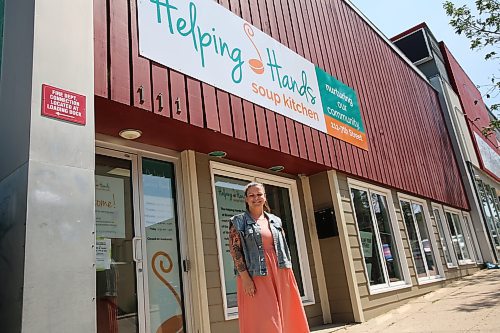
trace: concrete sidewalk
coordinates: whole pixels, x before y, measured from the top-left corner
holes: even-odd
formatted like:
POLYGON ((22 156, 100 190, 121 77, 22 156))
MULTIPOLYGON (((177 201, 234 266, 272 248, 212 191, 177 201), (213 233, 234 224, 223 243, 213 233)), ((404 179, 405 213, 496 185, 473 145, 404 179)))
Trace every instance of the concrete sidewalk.
POLYGON ((446 287, 413 300, 401 307, 364 323, 314 331, 316 333, 361 333, 392 332, 396 333, 409 332, 483 332, 500 333, 500 270, 482 270, 473 275, 453 283, 446 287))

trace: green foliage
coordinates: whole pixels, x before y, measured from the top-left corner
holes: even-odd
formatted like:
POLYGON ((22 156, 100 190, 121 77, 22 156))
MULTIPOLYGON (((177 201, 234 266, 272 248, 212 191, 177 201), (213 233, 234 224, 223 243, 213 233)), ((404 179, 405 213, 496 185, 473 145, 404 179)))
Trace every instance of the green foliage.
MULTIPOLYGON (((458 6, 449 1, 444 1, 443 6, 447 15, 451 18, 449 23, 454 29, 457 34, 466 36, 470 41, 470 48, 473 50, 485 49, 489 52, 485 56, 485 60, 498 62, 500 58, 495 50, 498 49, 500 40, 500 0, 476 0, 474 12, 466 5, 458 6)), ((479 86, 487 89, 485 96, 489 98, 497 97, 500 93, 500 78, 492 73, 491 81, 487 84, 479 86)), ((500 126, 498 120, 494 120, 483 130, 483 134, 488 135, 500 126)), ((492 104, 490 107, 491 111, 500 110, 500 104, 492 104)))

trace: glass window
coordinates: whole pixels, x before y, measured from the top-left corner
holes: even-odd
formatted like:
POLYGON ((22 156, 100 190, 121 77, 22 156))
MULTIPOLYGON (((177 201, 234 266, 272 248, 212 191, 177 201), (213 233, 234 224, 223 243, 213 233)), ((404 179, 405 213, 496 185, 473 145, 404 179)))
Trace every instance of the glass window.
POLYGON ((458 214, 446 211, 446 217, 449 229, 451 234, 453 246, 457 255, 460 264, 464 264, 468 261, 471 261, 470 253, 466 243, 464 233, 461 224, 460 219, 458 214))
POLYGON ((150 332, 164 331, 168 328, 176 332, 185 331, 185 325, 181 260, 179 236, 179 227, 175 203, 176 194, 174 170, 174 165, 168 162, 142 158, 142 176, 144 219, 145 228, 148 277, 150 332))
POLYGON ((217 230, 223 298, 225 309, 225 318, 230 319, 237 317, 236 279, 233 262, 229 248, 229 219, 233 216, 246 211, 244 189, 249 182, 256 181, 264 185, 268 203, 272 212, 282 219, 285 236, 289 245, 292 262, 292 267, 303 302, 313 302, 314 298, 312 290, 312 284, 303 230, 297 219, 300 215, 298 204, 292 199, 297 197, 295 181, 274 176, 257 173, 258 177, 250 170, 229 166, 219 163, 212 162, 211 166, 214 180, 214 188, 217 230))
POLYGON ((474 236, 473 232, 474 230, 470 220, 469 215, 464 213, 463 215, 464 227, 465 234, 472 253, 473 258, 476 262, 480 262, 481 260, 478 253, 476 249, 476 245, 477 243, 474 236))
POLYGON ((395 239, 394 225, 391 220, 388 208, 386 196, 373 192, 367 189, 351 188, 351 197, 359 233, 359 234, 366 271, 370 286, 385 286, 389 287, 404 280, 401 268, 401 263, 398 248, 395 239))
MULTIPOLYGON (((485 185, 479 180, 477 183, 484 214, 489 231, 489 235, 493 245, 497 249, 497 253, 500 253, 500 239, 499 237, 500 225, 498 225, 498 212, 495 213, 496 210, 494 206, 490 205, 490 195, 487 194, 487 189, 485 185), (497 220, 495 222, 495 216, 497 216, 497 220)), ((494 197, 496 198, 496 194, 494 197)))
POLYGON ((233 262, 230 252, 229 243, 229 220, 232 216, 246 211, 245 204, 244 187, 250 181, 215 175, 215 193, 217 205, 217 210, 219 225, 220 242, 222 257, 222 265, 224 269, 224 279, 226 298, 226 303, 228 308, 237 308, 236 279, 233 262))
POLYGON ((268 184, 264 184, 267 200, 272 210, 272 213, 280 217, 282 221, 286 239, 290 251, 292 262, 292 267, 299 289, 300 295, 304 297, 304 289, 302 279, 301 268, 298 251, 299 250, 295 235, 291 205, 290 195, 288 189, 286 188, 268 184))
POLYGON ((500 220, 497 202, 498 202, 498 198, 497 198, 495 189, 487 185, 484 186, 488 204, 491 212, 491 220, 493 233, 492 235, 494 239, 495 244, 497 248, 497 251, 500 251, 500 220))
POLYGON ((407 200, 400 200, 402 210, 404 219, 408 232, 409 239, 418 277, 419 279, 435 277, 441 275, 436 265, 436 261, 431 239, 430 237, 431 233, 428 222, 424 213, 424 207, 420 203, 407 200))
POLYGON ((456 266, 455 254, 452 247, 451 242, 451 238, 448 232, 448 228, 443 226, 443 221, 441 213, 439 209, 435 208, 434 207, 433 211, 436 223, 437 224, 440 236, 440 239, 445 257, 446 261, 448 267, 456 266))

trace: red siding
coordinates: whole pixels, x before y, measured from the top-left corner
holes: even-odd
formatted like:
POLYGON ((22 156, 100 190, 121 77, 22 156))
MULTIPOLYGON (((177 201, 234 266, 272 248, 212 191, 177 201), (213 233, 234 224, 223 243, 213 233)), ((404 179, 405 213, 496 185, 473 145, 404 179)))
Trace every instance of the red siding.
POLYGON ((135 6, 124 5, 120 0, 95 1, 96 95, 121 103, 150 110, 193 126, 205 128, 226 137, 260 146, 265 150, 279 151, 290 157, 287 161, 304 160, 327 169, 333 168, 349 174, 453 206, 467 209, 468 205, 463 188, 435 91, 408 65, 387 44, 347 3, 341 0, 310 1, 288 0, 218 0, 221 4, 356 90, 369 144, 369 150, 365 151, 227 93, 138 56, 135 6), (143 86, 146 96, 144 104, 137 100, 137 86, 143 86), (163 109, 159 110, 159 93, 163 95, 163 109), (110 54, 110 64, 103 58, 110 54), (177 112, 179 98, 181 113, 177 112), (107 11, 111 20, 105 20, 107 11), (106 23, 110 28, 108 37, 106 23))

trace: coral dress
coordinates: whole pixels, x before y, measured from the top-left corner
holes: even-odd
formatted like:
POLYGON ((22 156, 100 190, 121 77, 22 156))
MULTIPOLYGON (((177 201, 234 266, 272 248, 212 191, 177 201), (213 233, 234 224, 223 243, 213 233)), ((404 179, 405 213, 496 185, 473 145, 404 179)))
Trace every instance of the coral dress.
POLYGON ((256 292, 254 296, 249 296, 245 294, 242 281, 240 276, 237 277, 237 296, 238 304, 240 333, 310 333, 309 328, 294 275, 291 268, 283 269, 278 268, 278 263, 276 253, 274 247, 272 234, 269 226, 269 222, 266 221, 260 224, 267 271, 267 276, 256 276, 252 277, 256 288, 256 292))

